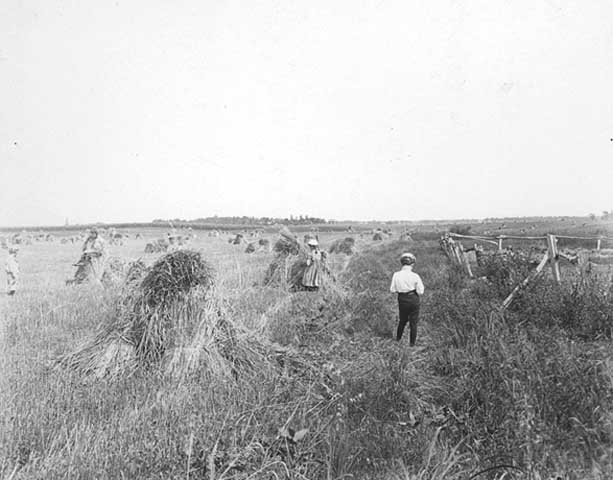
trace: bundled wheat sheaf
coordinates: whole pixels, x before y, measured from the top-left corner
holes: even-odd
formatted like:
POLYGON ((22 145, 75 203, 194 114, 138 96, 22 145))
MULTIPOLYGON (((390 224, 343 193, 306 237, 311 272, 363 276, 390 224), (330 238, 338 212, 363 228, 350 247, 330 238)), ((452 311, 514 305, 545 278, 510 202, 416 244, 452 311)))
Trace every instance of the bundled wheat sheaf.
POLYGON ((196 315, 190 315, 190 309, 195 311, 194 305, 203 302, 214 283, 214 273, 212 267, 197 252, 182 250, 163 256, 150 269, 145 269, 142 263, 134 263, 127 273, 123 292, 111 316, 94 338, 76 351, 61 359, 61 364, 71 366, 80 371, 100 377, 116 375, 159 360, 170 347, 175 345, 177 337, 177 323, 186 319, 195 319, 196 315))
POLYGON ((341 253, 347 255, 351 255, 355 253, 355 239, 351 237, 347 237, 343 239, 339 239, 332 243, 330 247, 330 253, 341 253))
POLYGON ((278 284, 286 285, 291 289, 296 289, 302 287, 302 277, 307 266, 306 262, 308 255, 308 251, 285 226, 280 232, 280 237, 276 242, 273 248, 275 253, 275 257, 268 267, 264 281, 265 285, 278 284))

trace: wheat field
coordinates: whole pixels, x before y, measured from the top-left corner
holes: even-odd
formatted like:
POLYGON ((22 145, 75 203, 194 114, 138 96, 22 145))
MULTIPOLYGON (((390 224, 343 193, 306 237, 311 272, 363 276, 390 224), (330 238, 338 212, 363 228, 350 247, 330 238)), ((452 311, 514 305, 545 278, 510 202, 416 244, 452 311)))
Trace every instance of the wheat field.
MULTIPOLYGON (((438 245, 437 234, 429 232, 410 241, 358 239, 358 254, 329 256, 335 281, 319 292, 290 292, 282 286, 263 285, 262 279, 275 253, 244 253, 245 245, 233 246, 223 237, 198 236, 188 248, 200 251, 216 270, 215 297, 237 335, 232 357, 210 342, 196 367, 181 375, 169 374, 168 365, 155 365, 115 379, 92 379, 56 362, 92 337, 109 318, 122 294, 121 284, 68 286, 81 245, 46 242, 23 246, 19 254, 21 287, 15 297, 0 296, 0 478, 23 479, 150 479, 370 478, 375 479, 558 478, 610 478, 612 467, 613 392, 610 339, 613 326, 610 278, 602 273, 568 272, 566 283, 555 288, 546 277, 504 313, 497 308, 508 289, 507 278, 469 282, 448 264, 438 245), (387 291, 400 252, 414 251, 427 291, 423 299, 418 349, 392 340, 396 315, 395 299, 387 291)), ((128 261, 141 258, 150 265, 160 255, 144 255, 144 245, 158 233, 143 229, 144 239, 128 239, 123 246, 110 246, 110 255, 128 261)), ((202 323, 204 305, 197 304, 181 321, 202 323)), ((347 234, 339 232, 319 235, 324 248, 347 234)), ((184 350, 161 363, 186 362, 184 350)), ((212 326, 198 347, 216 336, 212 326)))

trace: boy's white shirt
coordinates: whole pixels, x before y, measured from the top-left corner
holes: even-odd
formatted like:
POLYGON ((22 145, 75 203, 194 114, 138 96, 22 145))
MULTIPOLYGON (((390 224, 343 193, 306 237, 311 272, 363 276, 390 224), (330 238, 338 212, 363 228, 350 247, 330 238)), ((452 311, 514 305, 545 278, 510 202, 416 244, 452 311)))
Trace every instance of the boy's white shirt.
POLYGON ((390 288, 390 292, 397 293, 415 291, 419 295, 423 295, 424 291, 424 285, 419 275, 412 271, 411 266, 405 266, 399 271, 394 273, 390 288))

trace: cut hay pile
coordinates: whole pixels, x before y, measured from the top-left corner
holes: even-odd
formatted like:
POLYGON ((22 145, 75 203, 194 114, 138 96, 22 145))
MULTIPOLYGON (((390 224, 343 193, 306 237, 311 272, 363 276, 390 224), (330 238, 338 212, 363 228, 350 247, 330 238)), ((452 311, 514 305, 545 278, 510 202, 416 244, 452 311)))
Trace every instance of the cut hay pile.
POLYGON ((297 237, 293 235, 287 227, 283 227, 280 232, 280 237, 275 244, 273 248, 274 252, 279 255, 298 255, 301 253, 306 253, 306 249, 298 242, 297 237))
POLYGON ((384 234, 381 232, 375 232, 372 238, 373 241, 383 241, 384 239, 384 234))
POLYGON ((104 272, 102 276, 101 281, 104 285, 112 285, 121 283, 124 279, 128 268, 128 263, 120 257, 109 257, 106 263, 104 272))
POLYGON ((259 239, 257 243, 255 242, 249 242, 245 251, 245 253, 252 253, 260 251, 266 252, 270 252, 270 241, 267 239, 259 239))
POLYGON ((347 255, 352 255, 355 251, 355 239, 351 237, 347 237, 343 239, 339 239, 332 243, 330 247, 330 253, 341 253, 347 255))
POLYGON ((144 262, 140 259, 134 261, 128 262, 119 257, 110 257, 106 263, 104 272, 101 279, 102 284, 106 286, 134 284, 133 283, 141 279, 147 267, 144 262))
POLYGON ((176 339, 176 320, 186 313, 184 307, 191 301, 202 301, 205 297, 205 293, 214 285, 214 274, 211 266, 203 260, 198 252, 181 250, 162 256, 150 269, 142 270, 142 264, 135 264, 128 273, 125 291, 118 301, 109 321, 104 325, 94 339, 60 360, 60 364, 71 367, 85 374, 97 377, 116 376, 136 368, 159 360, 176 339))
POLYGON ((230 238, 229 243, 233 244, 234 245, 240 245, 244 242, 246 242, 246 240, 244 238, 243 234, 239 233, 232 238, 230 238))
POLYGON ((166 239, 161 238, 153 242, 147 243, 145 249, 145 253, 162 253, 167 251, 169 243, 166 239))
POLYGON ((280 237, 275 243, 273 250, 275 253, 275 257, 268 267, 264 281, 264 285, 286 285, 291 289, 297 289, 302 287, 302 278, 307 265, 308 251, 285 226, 280 232, 280 237))

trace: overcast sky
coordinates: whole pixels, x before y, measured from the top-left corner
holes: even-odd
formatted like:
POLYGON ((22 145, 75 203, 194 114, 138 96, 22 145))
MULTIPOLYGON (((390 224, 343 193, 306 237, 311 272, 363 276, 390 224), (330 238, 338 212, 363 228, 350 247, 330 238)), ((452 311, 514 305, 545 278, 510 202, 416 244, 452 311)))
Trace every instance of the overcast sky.
POLYGON ((33 225, 104 221, 147 221, 157 218, 194 218, 212 215, 286 216, 304 214, 339 219, 407 219, 537 215, 581 215, 613 208, 613 4, 612 0, 334 1, 1 0, 0 5, 0 225, 33 225))

